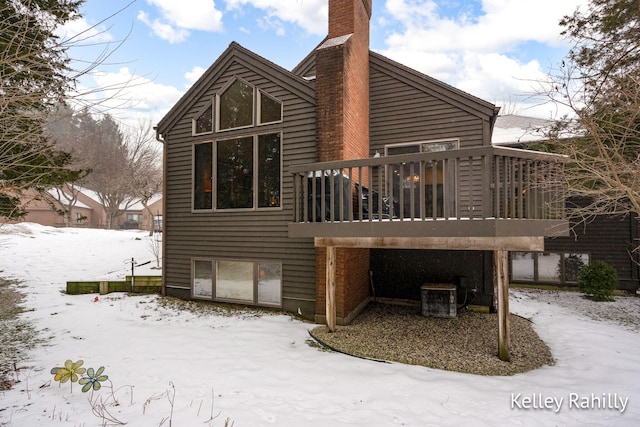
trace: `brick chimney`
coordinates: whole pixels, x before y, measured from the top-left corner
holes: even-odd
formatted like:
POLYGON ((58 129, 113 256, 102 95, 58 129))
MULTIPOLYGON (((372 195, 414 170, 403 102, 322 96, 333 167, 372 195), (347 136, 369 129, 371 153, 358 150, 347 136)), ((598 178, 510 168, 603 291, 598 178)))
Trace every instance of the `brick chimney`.
MULTIPOLYGON (((317 156, 319 161, 344 160, 369 157, 369 26, 372 10, 372 0, 329 0, 329 30, 327 40, 316 50, 317 156)), ((336 312, 338 324, 348 323, 368 303, 370 279, 369 275, 370 263, 369 249, 337 248, 336 267, 336 312)), ((325 311, 325 248, 316 248, 316 320, 322 323, 325 311)))
POLYGON ((319 161, 365 158, 369 156, 369 25, 372 8, 372 0, 329 0, 329 26, 328 39, 316 50, 316 85, 317 107, 318 150, 319 161))

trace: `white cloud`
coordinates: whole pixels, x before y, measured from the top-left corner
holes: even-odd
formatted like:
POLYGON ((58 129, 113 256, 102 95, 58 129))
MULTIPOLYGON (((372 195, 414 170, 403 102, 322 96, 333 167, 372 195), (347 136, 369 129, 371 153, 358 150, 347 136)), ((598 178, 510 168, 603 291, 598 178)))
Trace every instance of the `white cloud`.
POLYGON ((79 87, 76 93, 71 95, 73 102, 78 106, 89 106, 94 113, 107 113, 124 123, 135 125, 139 117, 151 120, 155 123, 176 103, 183 93, 175 87, 156 83, 148 78, 132 73, 128 67, 123 67, 115 72, 97 72, 92 75, 93 82, 89 83, 86 79, 84 85, 79 87))
POLYGON ((56 34, 63 40, 69 40, 73 43, 77 43, 89 41, 92 43, 106 43, 112 41, 113 38, 103 25, 95 25, 91 24, 82 16, 56 28, 56 34))
POLYGON ((184 76, 186 80, 186 85, 189 87, 195 83, 204 73, 207 70, 203 67, 199 66, 195 66, 189 71, 184 74, 184 76))
POLYGON ((285 35, 285 27, 284 23, 293 23, 301 27, 311 34, 324 35, 327 31, 327 20, 328 6, 326 0, 226 0, 227 9, 231 11, 241 11, 242 6, 249 5, 264 11, 265 15, 258 20, 258 25, 262 28, 267 28, 274 29, 277 35, 285 35))
POLYGON ((390 15, 381 21, 388 30, 393 23, 401 25, 389 33, 385 41, 386 47, 380 53, 486 100, 499 104, 507 100, 524 99, 534 92, 537 81, 543 80, 547 73, 540 62, 546 58, 523 59, 525 44, 551 48, 561 46, 559 21, 564 15, 571 14, 577 6, 584 5, 587 0, 481 0, 481 12, 474 12, 469 8, 459 10, 455 16, 446 16, 446 11, 439 9, 442 4, 432 0, 386 0, 386 12, 390 15))
POLYGON ((141 11, 138 14, 138 19, 142 22, 149 26, 158 37, 171 43, 177 43, 187 39, 191 30, 218 32, 223 30, 222 16, 222 12, 216 9, 215 2, 211 0, 183 0, 179 1, 171 0, 147 0, 148 4, 157 8, 161 16, 153 19, 147 12, 141 11))

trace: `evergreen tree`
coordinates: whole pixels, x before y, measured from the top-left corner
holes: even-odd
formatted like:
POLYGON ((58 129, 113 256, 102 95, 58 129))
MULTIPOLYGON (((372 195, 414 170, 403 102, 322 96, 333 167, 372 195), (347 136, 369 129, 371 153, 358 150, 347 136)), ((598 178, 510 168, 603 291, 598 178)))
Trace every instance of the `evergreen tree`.
POLYGON ((54 147, 45 137, 43 129, 47 116, 54 106, 62 101, 67 91, 74 83, 68 76, 68 61, 64 44, 60 43, 54 32, 55 28, 75 18, 82 0, 5 0, 0 3, 0 110, 0 217, 16 218, 24 214, 20 207, 20 200, 25 191, 31 189, 41 193, 52 186, 76 180, 83 175, 83 171, 71 167, 72 159, 71 155, 54 147))

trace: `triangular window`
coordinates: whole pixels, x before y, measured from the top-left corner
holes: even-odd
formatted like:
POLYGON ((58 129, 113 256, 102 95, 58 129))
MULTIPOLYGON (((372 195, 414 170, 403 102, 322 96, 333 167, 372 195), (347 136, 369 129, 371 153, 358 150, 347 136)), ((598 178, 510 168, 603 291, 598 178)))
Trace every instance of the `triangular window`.
POLYGON ((193 134, 196 135, 209 133, 213 132, 213 103, 209 103, 209 104, 193 121, 193 134))
POLYGON ((259 124, 263 124, 274 123, 282 121, 282 103, 274 98, 266 94, 259 90, 259 124))

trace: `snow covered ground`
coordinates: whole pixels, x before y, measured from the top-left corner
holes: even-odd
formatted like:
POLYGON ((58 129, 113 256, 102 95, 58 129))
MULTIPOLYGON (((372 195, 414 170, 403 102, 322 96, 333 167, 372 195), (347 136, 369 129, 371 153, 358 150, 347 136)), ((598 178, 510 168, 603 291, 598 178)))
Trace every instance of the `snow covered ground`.
MULTIPOLYGON (((30 320, 47 340, 19 365, 20 382, 10 391, 0 393, 0 426, 101 426, 109 415, 131 426, 224 426, 226 418, 238 426, 507 426, 631 426, 640 425, 640 297, 618 297, 615 303, 592 303, 575 294, 512 290, 511 311, 532 319, 538 332, 551 348, 557 364, 511 377, 485 377, 396 364, 384 364, 320 350, 307 344, 309 324, 281 315, 226 315, 179 310, 161 303, 158 296, 130 296, 114 293, 94 299, 96 295, 69 296, 61 292, 70 280, 122 279, 129 273, 132 256, 139 264, 153 259, 145 232, 118 230, 56 229, 30 224, 0 226, 0 277, 19 280, 26 295, 24 319, 30 320), (104 366, 119 405, 115 403, 108 380, 95 393, 82 393, 80 384, 54 383, 50 370, 68 360, 84 360, 84 368, 104 366)), ((136 274, 148 272, 139 267, 136 274)))

